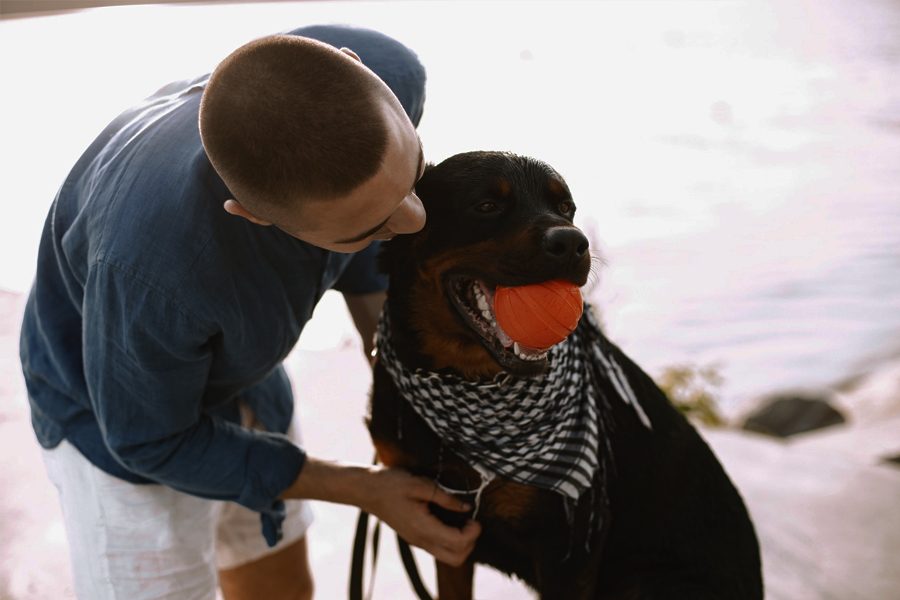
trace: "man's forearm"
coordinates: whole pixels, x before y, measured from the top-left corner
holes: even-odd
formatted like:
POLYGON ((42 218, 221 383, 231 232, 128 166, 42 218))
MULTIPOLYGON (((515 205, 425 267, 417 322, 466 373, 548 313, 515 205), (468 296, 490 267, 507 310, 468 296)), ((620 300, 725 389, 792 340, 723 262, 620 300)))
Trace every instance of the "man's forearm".
POLYGON ((282 493, 281 499, 311 499, 356 506, 368 510, 365 491, 373 476, 373 470, 367 466, 330 462, 308 457, 294 483, 282 493))

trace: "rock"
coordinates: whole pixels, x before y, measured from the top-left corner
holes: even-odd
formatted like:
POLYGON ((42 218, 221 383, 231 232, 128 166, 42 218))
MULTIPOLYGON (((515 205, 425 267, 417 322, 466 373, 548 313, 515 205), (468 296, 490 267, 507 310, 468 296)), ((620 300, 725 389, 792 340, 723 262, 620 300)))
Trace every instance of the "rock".
POLYGON ((784 438, 800 433, 815 430, 846 422, 844 415, 836 409, 824 397, 801 394, 779 394, 763 401, 762 406, 747 417, 742 426, 743 430, 784 438))
POLYGON ((887 465, 895 466, 900 467, 900 454, 896 454, 898 455, 884 457, 882 460, 887 465))

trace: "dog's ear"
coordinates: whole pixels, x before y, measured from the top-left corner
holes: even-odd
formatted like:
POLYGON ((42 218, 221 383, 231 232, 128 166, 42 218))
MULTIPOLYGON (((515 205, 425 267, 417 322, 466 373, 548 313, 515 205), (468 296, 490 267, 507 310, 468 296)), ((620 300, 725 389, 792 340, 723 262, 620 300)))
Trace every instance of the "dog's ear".
POLYGON ((427 180, 430 172, 434 169, 436 165, 432 162, 426 161, 423 170, 423 174, 416 183, 415 189, 418 194, 418 188, 420 184, 423 180, 427 180))
MULTIPOLYGON (((400 235, 387 242, 382 243, 377 259, 377 268, 383 273, 390 274, 402 265, 410 261, 413 248, 412 241, 417 237, 424 235, 423 231, 418 233, 400 235)), ((417 183, 415 190, 426 211, 426 221, 425 228, 428 228, 427 199, 419 195, 420 184, 424 185, 423 181, 427 183, 429 174, 436 166, 433 162, 425 162, 423 174, 417 183)))
POLYGON ((412 256, 414 247, 413 241, 420 233, 398 235, 389 241, 381 242, 381 247, 377 257, 377 267, 380 272, 390 275, 395 274, 400 270, 408 268, 410 262, 414 260, 412 256))
POLYGON ((426 162, 421 176, 416 183, 414 187, 414 192, 422 203, 426 213, 426 218, 425 229, 427 230, 429 226, 429 206, 433 199, 435 192, 435 186, 438 185, 435 180, 440 178, 440 171, 439 166, 431 162, 426 162))

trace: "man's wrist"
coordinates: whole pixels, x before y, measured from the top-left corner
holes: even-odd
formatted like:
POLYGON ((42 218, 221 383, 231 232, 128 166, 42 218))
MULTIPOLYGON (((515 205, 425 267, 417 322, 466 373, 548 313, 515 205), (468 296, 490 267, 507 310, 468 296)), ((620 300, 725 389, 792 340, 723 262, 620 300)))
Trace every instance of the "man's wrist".
POLYGON ((308 457, 293 484, 281 495, 281 499, 305 499, 318 500, 355 506, 368 510, 367 505, 371 499, 369 490, 374 472, 370 467, 353 464, 345 464, 321 460, 308 457))

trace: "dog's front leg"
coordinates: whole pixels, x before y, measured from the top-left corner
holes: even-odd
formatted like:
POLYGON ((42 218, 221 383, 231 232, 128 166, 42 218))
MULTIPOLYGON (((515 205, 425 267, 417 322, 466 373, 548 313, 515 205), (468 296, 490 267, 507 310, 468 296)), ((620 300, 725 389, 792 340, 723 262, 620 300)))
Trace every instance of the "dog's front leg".
POLYGON ((454 567, 436 560, 436 567, 438 594, 438 600, 472 600, 473 596, 474 562, 468 559, 462 566, 454 567))

